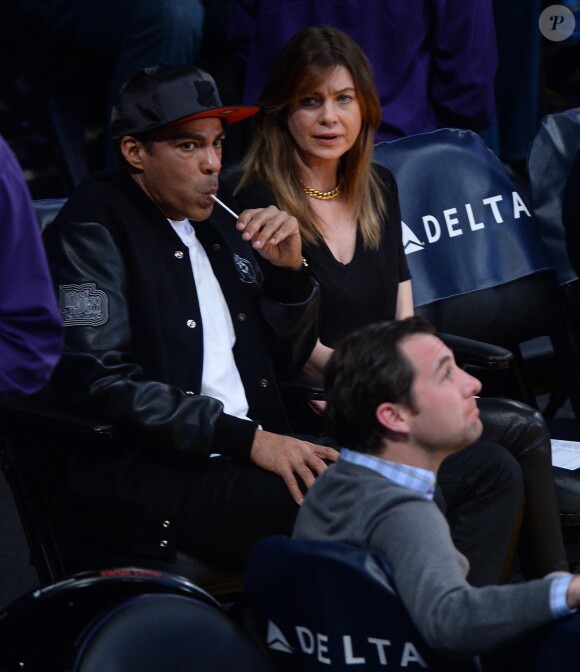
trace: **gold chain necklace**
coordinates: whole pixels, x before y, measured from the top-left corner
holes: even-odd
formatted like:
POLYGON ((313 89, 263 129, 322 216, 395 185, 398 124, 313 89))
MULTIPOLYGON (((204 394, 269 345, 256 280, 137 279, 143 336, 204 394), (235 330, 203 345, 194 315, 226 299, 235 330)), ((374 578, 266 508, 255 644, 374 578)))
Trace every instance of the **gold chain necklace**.
POLYGON ((313 188, 306 185, 301 181, 300 182, 304 191, 307 195, 320 200, 331 200, 337 197, 341 193, 342 189, 342 184, 339 182, 332 190, 324 192, 313 188))

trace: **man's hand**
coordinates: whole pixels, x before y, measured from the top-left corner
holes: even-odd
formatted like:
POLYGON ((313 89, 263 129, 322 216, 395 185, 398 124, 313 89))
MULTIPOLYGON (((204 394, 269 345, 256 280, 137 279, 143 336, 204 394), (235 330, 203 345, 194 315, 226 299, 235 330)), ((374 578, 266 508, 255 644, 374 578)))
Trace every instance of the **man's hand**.
POLYGON ((576 609, 580 608, 580 575, 575 574, 570 582, 566 596, 566 601, 568 608, 572 609, 576 609))
POLYGON ((302 262, 301 241, 298 222, 295 218, 273 206, 262 209, 255 209, 245 210, 240 214, 237 224, 237 229, 242 232, 242 239, 252 242, 252 247, 271 263, 276 266, 293 269, 300 269, 302 262))
POLYGON ((294 499, 298 504, 302 504, 304 497, 298 485, 296 475, 300 478, 309 489, 314 482, 316 477, 324 472, 327 466, 324 460, 336 461, 338 457, 338 452, 332 448, 315 444, 292 437, 276 434, 257 429, 250 454, 251 460, 258 466, 282 477, 294 499))

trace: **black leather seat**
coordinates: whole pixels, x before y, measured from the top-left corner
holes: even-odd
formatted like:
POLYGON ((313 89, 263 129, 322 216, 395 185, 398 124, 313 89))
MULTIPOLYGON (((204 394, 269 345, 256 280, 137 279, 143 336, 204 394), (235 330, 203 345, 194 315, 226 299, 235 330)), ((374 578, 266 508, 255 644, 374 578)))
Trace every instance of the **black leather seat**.
POLYGON ((242 672, 265 672, 270 668, 263 653, 222 606, 209 594, 185 579, 173 575, 135 567, 121 567, 115 569, 77 574, 25 595, 0 612, 0 668, 5 672, 24 670, 31 672, 93 672, 111 672, 115 670, 147 672, 173 672, 238 670, 242 672))
POLYGON ((176 672, 222 672, 227 669, 241 672, 265 672, 270 669, 266 656, 224 613, 215 607, 184 596, 156 594, 137 596, 120 603, 99 616, 85 631, 76 647, 75 659, 70 672, 102 672, 106 670, 122 670, 126 672, 165 672, 169 670, 176 672))

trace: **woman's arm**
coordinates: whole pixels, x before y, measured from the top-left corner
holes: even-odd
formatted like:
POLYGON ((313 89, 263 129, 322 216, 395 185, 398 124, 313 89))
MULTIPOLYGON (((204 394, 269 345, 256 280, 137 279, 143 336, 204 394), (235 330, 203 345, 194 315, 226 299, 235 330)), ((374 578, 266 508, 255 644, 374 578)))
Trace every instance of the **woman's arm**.
POLYGON ((333 349, 322 344, 319 339, 318 339, 312 352, 306 363, 302 369, 301 374, 305 377, 318 381, 322 381, 324 369, 333 351, 333 349))
POLYGON ((412 316, 414 312, 411 280, 407 280, 399 283, 398 290, 396 310, 395 319, 400 320, 412 316))
MULTIPOLYGON (((303 368, 301 372, 305 377, 317 380, 322 380, 324 369, 333 351, 333 349, 321 343, 319 338, 309 358, 303 368)), ((395 319, 401 319, 413 315, 413 304, 411 280, 407 280, 399 283, 395 319)))

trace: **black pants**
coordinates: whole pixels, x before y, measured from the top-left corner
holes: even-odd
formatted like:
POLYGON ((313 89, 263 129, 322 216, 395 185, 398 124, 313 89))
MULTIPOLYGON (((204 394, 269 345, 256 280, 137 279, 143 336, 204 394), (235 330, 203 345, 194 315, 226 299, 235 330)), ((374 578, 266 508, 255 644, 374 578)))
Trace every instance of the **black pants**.
POLYGON ((539 629, 531 634, 513 643, 490 654, 484 654, 481 658, 483 672, 513 672, 521 670, 527 672, 577 672, 579 665, 578 661, 580 653, 580 616, 576 614, 539 629))
POLYGON ((541 577, 552 571, 568 569, 554 486, 549 433, 540 413, 523 403, 504 399, 479 399, 479 405, 484 428, 482 439, 462 452, 447 458, 439 469, 438 482, 445 503, 440 506, 445 510, 455 545, 469 559, 471 567, 468 578, 473 585, 485 585, 507 581, 514 554, 518 552, 523 577, 529 579, 541 577))
POLYGON ((445 460, 438 473, 438 485, 443 498, 436 497, 436 502, 444 512, 449 523, 454 544, 470 561, 470 570, 467 578, 472 585, 481 586, 507 581, 521 528, 524 506, 524 489, 521 471, 515 458, 499 444, 479 439, 475 444, 445 460))
POLYGON ((525 579, 540 578, 553 571, 569 569, 564 546, 559 510, 555 489, 551 450, 550 434, 543 418, 538 411, 521 402, 503 399, 481 399, 479 405, 484 426, 483 438, 495 441, 508 449, 518 462, 523 477, 525 500, 524 514, 518 550, 522 574, 525 579))
POLYGON ((228 568, 242 568, 250 547, 258 539, 278 534, 290 536, 298 508, 281 477, 263 470, 252 464, 244 463, 222 456, 208 459, 206 464, 191 474, 182 512, 178 545, 186 552, 214 564, 228 568))

